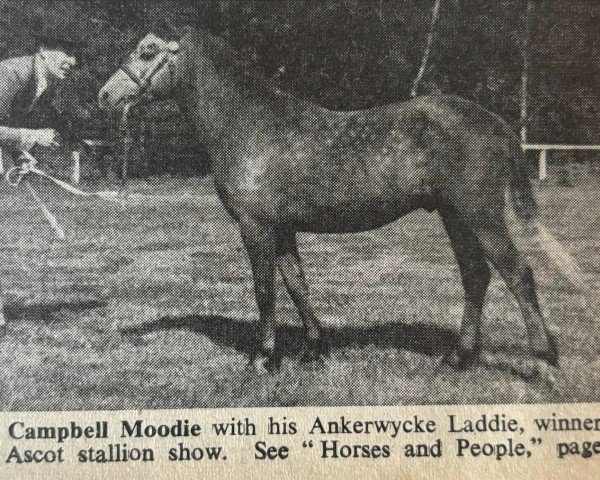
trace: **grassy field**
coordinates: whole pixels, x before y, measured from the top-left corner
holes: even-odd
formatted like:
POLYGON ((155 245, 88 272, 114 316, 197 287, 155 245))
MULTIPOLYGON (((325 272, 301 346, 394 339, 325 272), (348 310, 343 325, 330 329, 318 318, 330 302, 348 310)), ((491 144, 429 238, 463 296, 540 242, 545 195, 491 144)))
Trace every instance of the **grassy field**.
MULTIPOLYGON (((419 211, 381 230, 357 235, 300 236, 299 242, 311 288, 311 299, 327 328, 334 349, 322 366, 301 364, 302 332, 297 314, 279 281, 279 342, 284 356, 280 371, 262 377, 247 368, 249 348, 257 317, 249 265, 235 224, 226 215, 214 193, 210 180, 160 178, 151 183, 134 181, 127 190, 157 196, 120 205, 67 197, 50 186, 40 191, 64 226, 69 239, 58 243, 24 189, 14 190, 3 182, 0 187, 2 230, 0 268, 9 327, 7 337, 0 342, 0 408, 4 410, 115 409, 289 405, 348 405, 600 401, 600 331, 598 319, 585 310, 581 295, 569 289, 541 256, 530 251, 544 309, 561 345, 562 363, 554 385, 538 380, 526 380, 511 372, 512 366, 529 358, 525 332, 517 306, 496 274, 487 297, 484 329, 485 351, 483 364, 461 373, 440 362, 440 358, 455 342, 462 311, 463 294, 455 261, 437 215, 419 211)), ((574 189, 552 185, 540 187, 539 198, 549 226, 586 271, 588 280, 600 288, 600 188, 595 177, 581 180, 574 189)))

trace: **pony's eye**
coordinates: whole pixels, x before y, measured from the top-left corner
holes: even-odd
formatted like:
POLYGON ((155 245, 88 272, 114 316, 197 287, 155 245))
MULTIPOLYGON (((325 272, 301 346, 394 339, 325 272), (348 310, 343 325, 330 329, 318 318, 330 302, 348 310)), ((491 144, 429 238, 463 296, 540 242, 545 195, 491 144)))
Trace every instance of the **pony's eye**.
POLYGON ((148 61, 153 59, 156 55, 156 53, 155 52, 143 51, 140 54, 140 58, 145 61, 148 61))
POLYGON ((153 59, 159 52, 159 48, 157 44, 153 42, 147 45, 145 45, 141 46, 140 51, 140 58, 143 60, 147 61, 153 59))

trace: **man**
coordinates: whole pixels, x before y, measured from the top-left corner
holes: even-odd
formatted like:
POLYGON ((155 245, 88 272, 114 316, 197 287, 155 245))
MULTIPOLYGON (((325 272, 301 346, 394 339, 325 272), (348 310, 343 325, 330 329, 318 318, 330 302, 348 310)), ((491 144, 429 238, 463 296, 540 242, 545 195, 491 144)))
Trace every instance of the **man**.
MULTIPOLYGON (((37 42, 37 51, 34 55, 8 59, 0 62, 0 147, 4 153, 17 153, 22 150, 28 151, 35 147, 54 149, 60 146, 59 133, 48 125, 42 125, 43 128, 32 128, 35 124, 35 118, 41 114, 46 114, 53 109, 52 102, 56 87, 69 75, 76 64, 74 52, 80 44, 68 35, 67 31, 55 28, 51 34, 38 29, 33 34, 37 42)), ((6 328, 2 302, 0 297, 0 337, 5 334, 6 328)))

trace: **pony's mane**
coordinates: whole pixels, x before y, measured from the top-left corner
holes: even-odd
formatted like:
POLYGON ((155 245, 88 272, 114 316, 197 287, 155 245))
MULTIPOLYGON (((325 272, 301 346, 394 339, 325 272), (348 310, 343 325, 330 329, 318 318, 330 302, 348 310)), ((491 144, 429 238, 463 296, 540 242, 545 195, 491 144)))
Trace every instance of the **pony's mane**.
POLYGON ((232 78, 238 84, 265 100, 272 100, 277 99, 298 104, 310 105, 310 103, 282 90, 278 85, 263 74, 257 64, 241 53, 225 40, 204 30, 196 29, 192 33, 192 38, 198 38, 205 46, 204 53, 210 60, 218 74, 228 78, 232 78))

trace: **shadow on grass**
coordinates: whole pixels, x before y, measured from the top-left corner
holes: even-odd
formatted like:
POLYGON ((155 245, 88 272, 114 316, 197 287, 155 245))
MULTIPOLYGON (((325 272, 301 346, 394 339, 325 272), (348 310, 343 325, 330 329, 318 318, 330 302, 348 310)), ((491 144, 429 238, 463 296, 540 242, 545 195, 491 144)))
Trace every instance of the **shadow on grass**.
POLYGON ((53 314, 61 310, 66 309, 77 312, 99 308, 107 306, 107 302, 99 300, 84 300, 75 302, 59 302, 43 304, 34 304, 26 306, 8 305, 4 306, 4 313, 8 322, 12 323, 14 322, 25 321, 32 318, 40 318, 44 321, 50 321, 53 314))
MULTIPOLYGON (((361 328, 349 326, 344 328, 324 328, 324 337, 332 349, 348 347, 363 347, 371 345, 383 348, 394 348, 408 350, 431 356, 439 356, 450 352, 458 340, 457 334, 451 330, 423 324, 403 324, 397 323, 361 328)), ((254 346, 257 329, 257 323, 216 316, 190 316, 178 318, 163 318, 151 323, 137 327, 119 330, 123 335, 140 335, 157 331, 178 330, 185 330, 205 335, 219 345, 232 348, 244 353, 250 354, 254 346)), ((277 347, 276 356, 293 356, 302 353, 305 347, 305 337, 303 328, 292 326, 279 326, 277 330, 277 347)))

